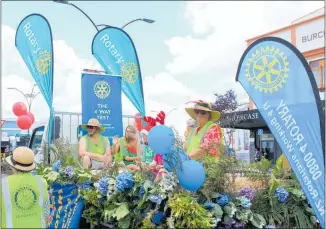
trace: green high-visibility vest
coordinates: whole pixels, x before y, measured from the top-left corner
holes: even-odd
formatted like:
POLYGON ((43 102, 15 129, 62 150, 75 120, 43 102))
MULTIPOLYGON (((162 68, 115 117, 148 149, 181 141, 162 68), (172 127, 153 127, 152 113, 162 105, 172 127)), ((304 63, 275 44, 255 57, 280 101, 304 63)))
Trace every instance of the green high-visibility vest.
POLYGON ((39 176, 34 176, 29 173, 24 173, 20 174, 15 174, 2 179, 2 228, 46 228, 45 209, 45 205, 48 198, 48 187, 47 183, 44 179, 39 176))
MULTIPOLYGON (((106 148, 108 144, 108 139, 105 137, 99 134, 98 137, 98 144, 92 143, 90 138, 89 135, 86 135, 83 137, 85 141, 85 145, 87 150, 87 152, 95 154, 104 155, 106 151, 106 148)), ((93 159, 99 161, 101 160, 95 159, 93 159)))
POLYGON ((204 125, 199 131, 200 132, 196 133, 197 129, 198 128, 193 128, 189 135, 186 147, 186 150, 187 154, 191 153, 197 149, 200 145, 202 142, 204 136, 208 129, 209 129, 215 125, 217 125, 213 122, 210 121, 204 125))
POLYGON ((127 144, 125 137, 122 137, 118 139, 119 143, 119 151, 115 153, 114 157, 114 161, 118 162, 122 162, 123 160, 123 150, 125 149, 125 145, 127 144))

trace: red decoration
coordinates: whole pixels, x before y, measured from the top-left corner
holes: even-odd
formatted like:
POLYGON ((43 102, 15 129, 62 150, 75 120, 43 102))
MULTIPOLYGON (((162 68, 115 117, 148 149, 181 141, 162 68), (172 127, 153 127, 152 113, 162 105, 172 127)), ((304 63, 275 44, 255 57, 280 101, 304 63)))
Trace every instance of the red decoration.
POLYGON ((17 121, 17 125, 20 129, 25 130, 29 129, 31 127, 32 123, 32 122, 31 118, 27 115, 22 115, 18 117, 17 121))
POLYGON ((157 115, 156 120, 156 121, 162 125, 164 125, 165 121, 165 117, 166 117, 165 113, 163 111, 159 111, 161 112, 157 115))
POLYGON ((141 114, 140 113, 136 113, 135 118, 135 124, 138 131, 141 131, 142 129, 142 121, 141 114))
POLYGON ((25 104, 21 102, 18 102, 14 104, 12 109, 14 114, 19 117, 23 115, 26 115, 27 113, 27 108, 25 104))
POLYGON ((30 112, 26 112, 28 113, 25 115, 29 116, 32 122, 32 125, 34 123, 35 119, 34 115, 30 112))
POLYGON ((153 119, 155 118, 149 116, 145 116, 144 119, 145 123, 146 121, 146 127, 145 125, 144 129, 142 129, 141 133, 146 134, 144 135, 148 135, 149 131, 155 126, 156 126, 156 119, 153 119))

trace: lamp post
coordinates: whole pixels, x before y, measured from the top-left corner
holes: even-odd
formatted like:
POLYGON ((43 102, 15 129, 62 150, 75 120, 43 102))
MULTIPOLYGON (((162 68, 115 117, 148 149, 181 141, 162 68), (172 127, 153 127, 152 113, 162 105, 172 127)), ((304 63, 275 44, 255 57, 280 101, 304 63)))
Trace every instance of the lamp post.
MULTIPOLYGON (((15 90, 22 94, 25 98, 27 102, 28 108, 28 112, 32 111, 31 110, 31 107, 32 103, 35 98, 40 92, 34 93, 35 86, 38 86, 35 84, 33 84, 32 90, 30 94, 26 93, 24 93, 20 90, 17 88, 11 87, 6 89, 11 90, 15 90)), ((29 133, 29 128, 28 130, 28 135, 29 133)))
MULTIPOLYGON (((77 9, 78 10, 85 16, 86 16, 93 25, 98 32, 100 30, 97 28, 101 26, 110 27, 110 25, 104 24, 96 25, 94 22, 85 12, 75 5, 66 0, 53 0, 54 2, 63 4, 70 5, 77 9)), ((151 19, 145 18, 137 18, 139 19, 135 19, 125 24, 121 29, 123 29, 130 24, 131 24, 138 21, 142 21, 148 23, 154 23, 155 21, 151 19)))

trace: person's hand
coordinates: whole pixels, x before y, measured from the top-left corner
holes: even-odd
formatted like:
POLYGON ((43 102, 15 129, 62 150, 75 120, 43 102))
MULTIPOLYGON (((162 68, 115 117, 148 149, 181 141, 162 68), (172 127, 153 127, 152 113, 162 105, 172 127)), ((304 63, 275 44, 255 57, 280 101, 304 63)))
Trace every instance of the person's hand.
POLYGON ((104 155, 100 155, 99 159, 104 163, 106 164, 110 163, 110 158, 108 156, 104 155))
POLYGON ((157 165, 156 168, 156 170, 159 170, 164 168, 164 166, 162 165, 157 165))
POLYGON ((114 135, 113 142, 114 145, 118 144, 118 141, 119 139, 117 135, 115 137, 114 135))
POLYGON ((141 157, 137 157, 133 160, 137 161, 141 161, 141 157))

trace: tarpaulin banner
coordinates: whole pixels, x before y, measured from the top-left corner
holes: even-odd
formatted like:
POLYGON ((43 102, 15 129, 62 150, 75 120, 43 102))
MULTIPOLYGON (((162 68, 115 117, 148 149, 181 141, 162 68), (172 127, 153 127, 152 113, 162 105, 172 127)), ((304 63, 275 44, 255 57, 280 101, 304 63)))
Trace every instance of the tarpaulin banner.
POLYGON ((112 27, 108 27, 99 31, 95 36, 92 43, 92 53, 97 60, 108 74, 117 75, 122 76, 122 90, 138 111, 144 116, 145 114, 145 109, 143 89, 141 72, 138 58, 136 50, 132 40, 128 34, 120 28, 112 27))
POLYGON ((121 77, 117 76, 104 75, 94 74, 90 74, 82 74, 82 122, 87 123, 89 119, 94 118, 98 119, 101 124, 105 129, 105 133, 100 133, 107 137, 112 141, 112 137, 116 135, 121 137, 123 134, 122 111, 121 88, 121 77))
POLYGON ((78 195, 78 190, 76 186, 72 184, 73 185, 68 185, 62 186, 59 184, 54 184, 49 187, 50 206, 50 210, 51 222, 48 228, 79 228, 79 224, 82 214, 84 206, 84 201, 81 196, 78 195))
POLYGON ((324 115, 322 111, 321 102, 316 82, 307 62, 302 54, 291 44, 283 39, 272 37, 267 37, 258 40, 249 46, 241 58, 238 68, 236 80, 240 82, 256 106, 284 153, 301 185, 303 190, 321 225, 324 227, 325 220, 324 211, 325 206, 324 197, 325 195, 323 147, 324 133, 324 115))
POLYGON ((25 17, 20 23, 17 29, 16 34, 15 41, 15 45, 20 54, 28 68, 39 89, 47 103, 50 109, 50 118, 48 128, 48 140, 50 143, 52 132, 52 122, 54 118, 52 105, 53 99, 53 50, 52 35, 51 28, 46 18, 39 14, 32 14, 25 17))

